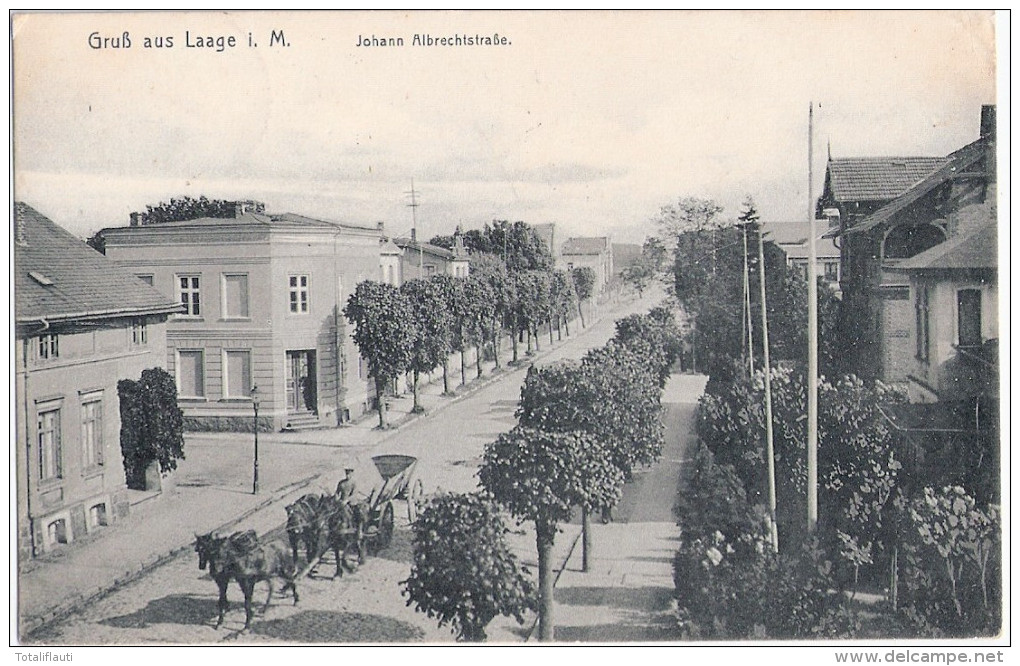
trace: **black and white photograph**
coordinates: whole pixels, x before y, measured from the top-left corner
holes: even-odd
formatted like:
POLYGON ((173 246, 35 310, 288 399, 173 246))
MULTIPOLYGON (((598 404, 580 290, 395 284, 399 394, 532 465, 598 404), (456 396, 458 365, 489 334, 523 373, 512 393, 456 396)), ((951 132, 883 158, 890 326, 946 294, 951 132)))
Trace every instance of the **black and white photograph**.
POLYGON ((998 287, 1009 238, 1009 12, 988 10, 10 11, 10 656, 17 661, 80 661, 101 647, 104 661, 133 663, 159 648, 171 658, 223 659, 204 650, 229 646, 245 658, 293 658, 251 648, 369 648, 344 654, 372 660, 395 646, 434 648, 454 659, 545 654, 553 646, 655 647, 647 657, 704 661, 781 655, 787 663, 1005 662, 1010 644, 1009 472, 1007 382, 1009 292, 998 287))

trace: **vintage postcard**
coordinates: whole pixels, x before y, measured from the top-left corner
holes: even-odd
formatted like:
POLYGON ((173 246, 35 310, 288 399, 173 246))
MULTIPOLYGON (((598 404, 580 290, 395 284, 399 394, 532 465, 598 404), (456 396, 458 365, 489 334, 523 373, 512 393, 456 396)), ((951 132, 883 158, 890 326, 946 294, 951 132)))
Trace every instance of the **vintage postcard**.
POLYGON ((548 643, 689 646, 707 660, 740 646, 787 646, 790 660, 998 661, 1009 644, 1007 452, 1000 445, 999 341, 1009 308, 998 287, 1008 215, 1009 99, 1002 92, 1002 28, 1009 18, 990 11, 273 11, 49 12, 11 12, 13 351, 12 366, 11 647, 19 661, 75 661, 81 646, 544 645, 548 643))

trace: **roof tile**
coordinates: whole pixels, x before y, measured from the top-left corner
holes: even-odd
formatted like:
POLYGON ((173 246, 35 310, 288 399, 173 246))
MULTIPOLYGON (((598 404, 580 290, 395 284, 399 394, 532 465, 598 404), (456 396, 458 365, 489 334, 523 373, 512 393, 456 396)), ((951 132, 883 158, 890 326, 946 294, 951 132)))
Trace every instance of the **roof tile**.
POLYGON ((17 240, 14 244, 14 284, 16 320, 23 321, 45 318, 51 320, 163 312, 174 312, 181 306, 132 275, 26 204, 16 201, 14 213, 17 240))

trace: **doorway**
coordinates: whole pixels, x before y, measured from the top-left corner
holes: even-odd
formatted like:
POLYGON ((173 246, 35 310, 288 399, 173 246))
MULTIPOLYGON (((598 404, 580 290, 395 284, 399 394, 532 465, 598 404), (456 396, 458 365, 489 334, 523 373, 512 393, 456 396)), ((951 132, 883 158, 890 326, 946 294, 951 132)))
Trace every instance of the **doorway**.
POLYGON ((306 412, 317 413, 316 366, 316 354, 314 350, 290 350, 286 351, 287 359, 286 392, 287 409, 289 413, 306 412))

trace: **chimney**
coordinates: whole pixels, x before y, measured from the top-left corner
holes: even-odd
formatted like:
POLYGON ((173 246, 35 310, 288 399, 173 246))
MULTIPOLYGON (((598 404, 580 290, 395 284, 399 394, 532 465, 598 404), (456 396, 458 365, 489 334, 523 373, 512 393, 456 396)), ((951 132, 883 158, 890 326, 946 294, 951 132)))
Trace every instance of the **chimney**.
POLYGON ((982 105, 980 120, 980 136, 989 138, 994 140, 996 133, 996 109, 995 105, 982 105))
POLYGON ((130 216, 130 226, 134 227, 136 226, 140 226, 142 222, 142 214, 138 212, 131 212, 129 218, 130 216))

